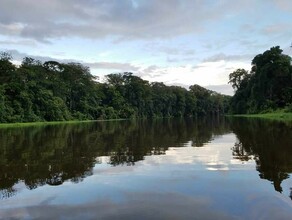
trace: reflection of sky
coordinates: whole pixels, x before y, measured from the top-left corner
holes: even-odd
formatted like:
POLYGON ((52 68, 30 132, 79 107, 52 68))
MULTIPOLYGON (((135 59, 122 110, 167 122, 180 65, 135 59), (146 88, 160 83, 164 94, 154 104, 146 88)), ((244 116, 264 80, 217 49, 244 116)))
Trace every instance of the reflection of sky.
POLYGON ((218 137, 203 147, 191 147, 191 142, 185 143, 185 147, 171 147, 167 150, 165 155, 146 156, 145 160, 137 162, 134 166, 119 166, 113 167, 108 164, 109 157, 96 158, 102 163, 95 166, 93 170, 94 175, 87 177, 81 183, 75 184, 68 181, 60 186, 43 186, 31 191, 24 188, 24 184, 19 182, 16 186, 19 190, 17 195, 0 202, 0 218, 14 217, 21 218, 55 218, 59 216, 65 216, 71 219, 88 218, 134 218, 141 217, 154 219, 171 218, 189 219, 196 215, 199 219, 236 219, 240 218, 245 219, 289 219, 292 215, 292 204, 287 196, 292 183, 290 179, 284 181, 283 185, 285 196, 275 192, 271 183, 260 179, 253 160, 243 163, 238 160, 233 159, 231 150, 236 140, 234 133, 218 137))

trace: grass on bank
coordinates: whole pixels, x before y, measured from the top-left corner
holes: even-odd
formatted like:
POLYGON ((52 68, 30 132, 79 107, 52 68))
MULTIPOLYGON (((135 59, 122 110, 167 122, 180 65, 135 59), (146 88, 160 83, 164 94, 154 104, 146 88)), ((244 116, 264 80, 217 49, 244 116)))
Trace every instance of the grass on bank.
POLYGON ((57 121, 47 122, 49 121, 43 122, 30 122, 12 123, 0 123, 0 129, 3 128, 25 127, 36 126, 44 126, 51 125, 68 124, 72 124, 87 123, 101 121, 111 121, 122 120, 126 120, 124 119, 110 119, 106 120, 84 120, 80 121, 76 120, 72 121, 57 121))
POLYGON ((280 110, 278 111, 266 113, 256 114, 250 114, 236 115, 232 115, 232 117, 239 117, 254 118, 258 118, 274 120, 281 121, 292 121, 292 112, 285 112, 280 110))
MULTIPOLYGON (((111 121, 124 120, 128 120, 126 119, 105 119, 103 120, 85 120, 61 121, 57 121, 47 122, 49 121, 43 122, 31 122, 11 123, 0 123, 0 129, 3 128, 12 128, 36 126, 59 125, 57 124, 72 124, 87 123, 101 121, 111 121)), ((292 122, 292 112, 287 112, 284 110, 278 110, 276 111, 267 113, 255 114, 251 114, 231 115, 226 115, 229 117, 237 117, 254 118, 271 119, 269 120, 283 121, 292 122)))

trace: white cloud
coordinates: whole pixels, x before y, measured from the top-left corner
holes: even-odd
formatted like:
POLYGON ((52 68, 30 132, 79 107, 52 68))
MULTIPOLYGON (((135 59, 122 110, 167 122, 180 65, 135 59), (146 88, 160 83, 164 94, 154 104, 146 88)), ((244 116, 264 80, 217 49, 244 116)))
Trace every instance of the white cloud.
POLYGON ((216 91, 225 94, 231 95, 232 90, 226 88, 230 85, 228 85, 229 77, 228 79, 230 73, 238 68, 244 68, 250 70, 251 65, 249 63, 245 62, 232 61, 228 62, 223 60, 215 62, 204 62, 196 66, 189 65, 177 67, 155 67, 151 72, 143 70, 138 74, 145 79, 151 81, 164 82, 169 85, 186 85, 183 87, 187 87, 194 84, 199 84, 199 85, 211 88, 211 87, 216 91))
POLYGON ((116 70, 120 72, 130 72, 139 70, 139 67, 133 65, 129 63, 125 63, 109 62, 94 62, 92 63, 82 63, 86 66, 90 67, 94 69, 105 69, 116 70))

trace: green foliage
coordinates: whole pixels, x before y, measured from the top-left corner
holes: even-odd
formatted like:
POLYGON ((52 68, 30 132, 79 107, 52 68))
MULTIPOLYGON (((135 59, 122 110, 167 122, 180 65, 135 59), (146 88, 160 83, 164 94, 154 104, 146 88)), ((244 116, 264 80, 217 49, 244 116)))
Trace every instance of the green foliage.
POLYGON ((91 75, 89 68, 78 63, 61 63, 54 61, 48 61, 44 63, 29 57, 24 58, 22 64, 17 67, 11 62, 12 58, 9 54, 3 53, 0 56, 0 123, 47 121, 87 120, 106 119, 129 118, 164 117, 190 117, 200 115, 222 114, 226 111, 229 97, 218 94, 197 85, 191 86, 189 91, 184 88, 176 86, 167 86, 162 83, 151 83, 136 76, 129 72, 106 75, 107 83, 98 83, 95 76, 91 75))
POLYGON ((292 102, 291 104, 287 105, 285 109, 284 108, 285 112, 287 112, 292 113, 292 102))
POLYGON ((291 57, 282 53, 282 51, 279 46, 276 46, 254 57, 252 61, 252 68, 250 72, 242 69, 238 69, 229 75, 230 82, 236 91, 230 102, 231 113, 239 114, 252 113, 261 113, 274 111, 276 109, 281 109, 292 103, 292 74, 291 57))
POLYGON ((199 116, 211 114, 224 114, 228 111, 229 105, 229 101, 230 97, 228 96, 222 95, 210 90, 208 90, 198 85, 194 85, 190 87, 190 92, 195 96, 197 101, 196 108, 196 112, 199 116))
POLYGON ((243 86, 244 86, 244 81, 246 81, 248 76, 248 71, 247 71, 243 69, 237 69, 236 71, 232 72, 229 76, 229 82, 227 82, 233 85, 231 86, 235 89, 238 89, 243 86))

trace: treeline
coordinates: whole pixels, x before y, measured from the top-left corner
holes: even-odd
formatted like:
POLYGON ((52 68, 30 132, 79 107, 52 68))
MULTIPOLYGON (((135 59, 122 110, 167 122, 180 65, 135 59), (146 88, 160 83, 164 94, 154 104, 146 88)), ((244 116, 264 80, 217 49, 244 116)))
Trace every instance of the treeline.
POLYGON ((229 96, 225 96, 204 88, 198 85, 191 86, 189 90, 176 86, 167 86, 159 82, 150 83, 128 72, 107 75, 105 84, 97 81, 96 77, 91 74, 89 68, 79 63, 61 63, 54 61, 42 62, 28 57, 24 58, 20 66, 16 66, 12 61, 12 57, 6 53, 2 53, 0 57, 0 123, 22 122, 45 121, 80 120, 110 119, 121 118, 169 117, 186 117, 214 114, 223 114, 228 111, 229 96))
POLYGON ((238 69, 229 75, 230 82, 236 91, 231 100, 230 107, 231 113, 241 114, 248 113, 262 113, 276 110, 277 109, 284 109, 287 111, 292 112, 292 74, 291 57, 282 53, 283 52, 278 45, 276 46, 254 57, 252 61, 252 67, 250 72, 243 69, 238 69))

